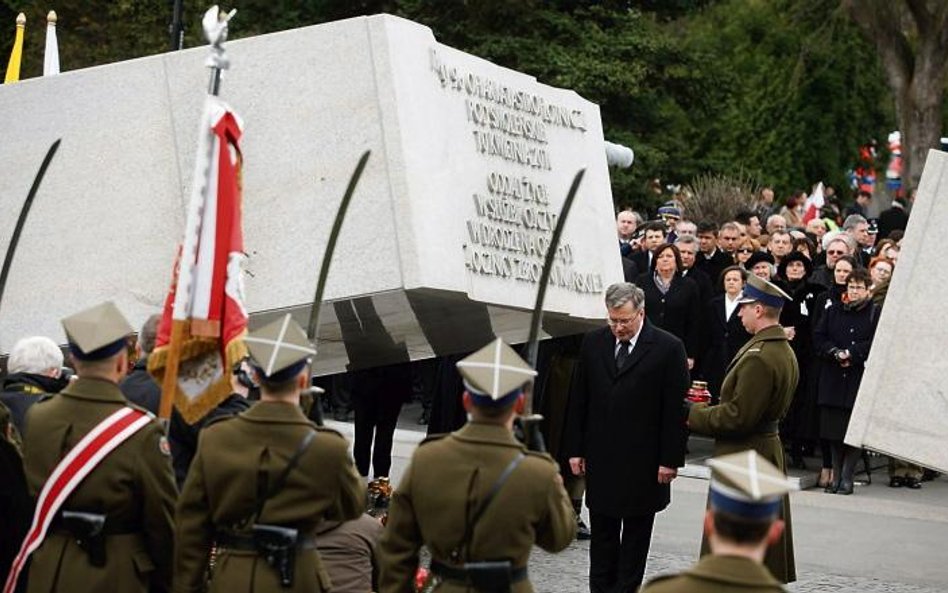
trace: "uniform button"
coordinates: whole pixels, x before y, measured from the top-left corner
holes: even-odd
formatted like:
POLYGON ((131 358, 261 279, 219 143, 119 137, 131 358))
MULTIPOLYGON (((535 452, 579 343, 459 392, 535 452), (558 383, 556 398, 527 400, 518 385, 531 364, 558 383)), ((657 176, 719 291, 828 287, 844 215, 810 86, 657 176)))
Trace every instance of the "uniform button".
POLYGON ((854 328, 850 328, 850 333, 853 333, 854 332, 854 328))

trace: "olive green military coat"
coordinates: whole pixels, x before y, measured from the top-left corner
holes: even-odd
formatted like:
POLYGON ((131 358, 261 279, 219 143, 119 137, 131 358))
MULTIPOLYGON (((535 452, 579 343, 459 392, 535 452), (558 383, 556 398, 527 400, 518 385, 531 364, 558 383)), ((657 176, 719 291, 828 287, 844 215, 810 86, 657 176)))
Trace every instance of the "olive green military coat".
MULTIPOLYGON (((210 551, 218 531, 229 530, 249 534, 250 528, 241 524, 249 520, 257 506, 258 478, 262 471, 269 488, 286 466, 307 433, 316 429, 317 435, 288 477, 283 488, 269 498, 256 522, 299 529, 300 538, 312 536, 321 520, 349 520, 358 517, 365 509, 365 489, 353 466, 345 437, 332 430, 318 427, 307 419, 296 405, 273 402, 260 402, 239 415, 222 418, 210 424, 201 432, 196 455, 182 489, 176 513, 176 551, 174 561, 174 591, 181 593, 197 592, 206 590, 205 576, 210 551)), ((315 549, 297 551, 294 583, 291 588, 281 588, 278 573, 253 551, 224 550, 217 556, 209 587, 209 591, 236 592, 326 592, 331 584, 315 549)))
MULTIPOLYGON (((551 552, 557 552, 568 546, 575 536, 576 520, 568 497, 557 477, 559 468, 548 455, 530 452, 503 426, 472 421, 455 433, 423 443, 415 452, 411 463, 392 498, 387 528, 380 539, 380 593, 411 593, 420 547, 426 544, 433 558, 447 564, 459 564, 467 561, 510 560, 514 568, 525 567, 534 543, 551 552), (526 456, 495 497, 473 530, 469 547, 457 563, 450 562, 451 552, 461 545, 466 526, 500 475, 519 452, 526 456)), ((474 590, 446 581, 438 589, 439 593, 460 593, 474 590)), ((527 579, 513 585, 512 593, 530 593, 534 590, 527 579)))
MULTIPOLYGON (((141 429, 108 455, 79 485, 62 506, 63 510, 107 514, 106 526, 137 527, 138 533, 106 536, 106 567, 92 567, 86 554, 69 534, 51 530, 40 548, 34 552, 29 573, 29 592, 108 592, 167 591, 170 587, 173 544, 173 511, 176 492, 168 452, 160 425, 155 421, 141 429)), ((108 416, 129 404, 116 384, 104 380, 80 378, 58 394, 40 400, 28 410, 26 418, 28 429, 23 439, 24 467, 31 495, 37 496, 57 464, 85 435, 108 416)))
MULTIPOLYGON (((760 429, 762 425, 779 421, 785 416, 793 397, 799 377, 797 362, 781 326, 773 326, 757 333, 735 356, 728 368, 721 390, 720 404, 714 406, 698 405, 691 407, 688 418, 688 425, 692 432, 715 437, 714 456, 718 456, 753 449, 781 470, 786 471, 783 446, 776 431, 760 429)), ((768 550, 765 564, 778 580, 787 583, 796 581, 789 498, 784 495, 779 516, 786 522, 786 529, 778 542, 768 550)), ((702 542, 702 554, 708 554, 707 541, 702 542)))
POLYGON ((706 555, 695 566, 679 575, 659 576, 640 589, 640 593, 777 593, 786 591, 764 566, 749 559, 736 556, 706 555))

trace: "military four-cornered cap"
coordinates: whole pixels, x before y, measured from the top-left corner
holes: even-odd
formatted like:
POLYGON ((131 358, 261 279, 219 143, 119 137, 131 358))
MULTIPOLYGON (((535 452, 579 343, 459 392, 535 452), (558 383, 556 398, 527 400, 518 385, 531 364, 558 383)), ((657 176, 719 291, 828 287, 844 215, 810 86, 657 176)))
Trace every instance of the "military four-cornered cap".
POLYGON ((785 302, 792 300, 784 291, 772 283, 760 278, 752 274, 748 274, 742 295, 737 303, 743 304, 755 302, 759 302, 772 307, 780 307, 784 306, 785 302))
POLYGON ((535 377, 537 373, 509 346, 499 338, 457 363, 457 367, 464 381, 465 386, 477 403, 483 405, 501 406, 506 405, 519 393, 524 385, 535 377))
POLYGON ((278 382, 292 378, 302 370, 316 352, 302 328, 292 319, 289 313, 280 318, 250 333, 244 340, 248 348, 253 366, 269 381, 278 382))
POLYGON ((714 509, 750 519, 766 519, 777 514, 782 496, 791 491, 798 489, 797 485, 787 479, 786 475, 766 459, 753 450, 747 450, 742 452, 718 457, 708 460, 708 464, 712 469, 710 488, 710 502, 714 509))
POLYGON ((133 331, 132 327, 113 302, 108 301, 62 319, 62 324, 73 356, 81 360, 92 361, 105 359, 118 353, 126 346, 126 339, 133 331))

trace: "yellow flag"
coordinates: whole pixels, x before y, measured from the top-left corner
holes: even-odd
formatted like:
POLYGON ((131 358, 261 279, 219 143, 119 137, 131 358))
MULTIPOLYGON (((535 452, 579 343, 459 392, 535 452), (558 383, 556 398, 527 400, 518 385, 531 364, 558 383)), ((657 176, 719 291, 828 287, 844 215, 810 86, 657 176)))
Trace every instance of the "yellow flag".
POLYGON ((24 34, 26 19, 25 14, 21 13, 17 16, 16 23, 16 29, 14 45, 11 54, 8 64, 4 81, 4 84, 19 81, 24 34))

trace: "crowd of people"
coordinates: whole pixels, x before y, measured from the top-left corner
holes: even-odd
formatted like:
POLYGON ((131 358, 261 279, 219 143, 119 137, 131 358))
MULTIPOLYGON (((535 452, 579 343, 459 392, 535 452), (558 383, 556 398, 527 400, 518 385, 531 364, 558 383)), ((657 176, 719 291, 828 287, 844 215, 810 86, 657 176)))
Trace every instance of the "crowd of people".
MULTIPOLYGON (((830 493, 853 494, 853 472, 862 458, 861 450, 846 446, 843 441, 890 279, 897 265, 913 195, 897 199, 875 219, 866 218, 871 195, 859 191, 851 206, 842 210, 834 199, 810 217, 804 212, 805 192, 794 192, 781 204, 776 204, 771 188, 763 188, 755 204, 722 223, 690 220, 677 202, 669 202, 659 209, 657 220, 647 221, 630 209, 617 213, 617 232, 625 279, 645 290, 647 315, 653 323, 679 337, 686 346, 692 378, 706 381, 713 401, 717 401, 725 373, 736 353, 751 339, 735 313, 748 274, 776 283, 793 301, 782 309, 780 321, 800 369, 800 377, 790 409, 779 427, 792 467, 805 469, 807 457, 819 453, 822 459, 818 484, 830 493)), ((890 461, 890 486, 920 489, 924 470, 896 459, 890 461)))
MULTIPOLYGON (((556 553, 576 538, 590 539, 590 592, 634 591, 642 584, 655 515, 670 504, 670 485, 684 461, 688 431, 715 438, 714 466, 701 560, 692 572, 652 583, 647 590, 687 590, 703 579, 750 578, 767 591, 796 579, 784 454, 799 468, 820 451, 820 485, 829 493, 851 495, 861 450, 843 443, 890 279, 898 262, 909 202, 898 200, 875 222, 866 218, 864 195, 844 214, 830 204, 814 219, 802 213, 803 197, 795 193, 779 209, 765 190, 756 206, 723 223, 690 220, 675 202, 659 208, 659 220, 647 222, 630 209, 616 215, 624 280, 604 291, 607 326, 584 335, 546 341, 536 371, 499 339, 470 355, 441 362, 456 370, 458 388, 448 395, 467 418, 448 436, 428 437, 395 490, 389 482, 392 434, 401 404, 410 397, 412 373, 405 365, 350 376, 356 411, 355 464, 344 437, 315 423, 320 407, 307 405, 304 395, 314 389, 308 364, 315 351, 289 315, 247 335, 248 357, 232 370, 232 394, 194 425, 173 413, 165 432, 145 411, 157 411, 162 393, 146 369, 160 317, 149 318, 136 336, 114 304, 105 303, 63 319, 71 367, 56 342, 40 335, 18 341, 10 354, 0 396, 0 467, 8 484, 0 508, 0 569, 13 575, 6 591, 54 591, 81 581, 94 590, 217 591, 240 587, 255 591, 290 590, 345 592, 427 590, 529 591, 526 557, 534 544, 556 553), (533 393, 550 454, 532 450, 514 437, 514 419, 524 413, 524 388, 539 374, 533 393), (682 400, 692 380, 706 381, 711 405, 682 400), (418 572, 422 545, 431 552, 430 573, 418 572), (399 385, 388 406, 376 401, 389 384, 399 385), (580 517, 584 498, 592 521, 588 528, 580 517), (756 473, 774 487, 762 493, 756 473)), ((920 489, 924 468, 893 458, 889 486, 920 489)))

